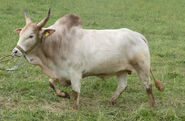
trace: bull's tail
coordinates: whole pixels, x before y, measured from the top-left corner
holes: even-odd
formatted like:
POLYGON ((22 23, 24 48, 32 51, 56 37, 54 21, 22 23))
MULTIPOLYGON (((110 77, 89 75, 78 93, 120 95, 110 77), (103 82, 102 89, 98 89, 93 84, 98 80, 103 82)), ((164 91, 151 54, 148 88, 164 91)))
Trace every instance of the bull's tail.
POLYGON ((152 71, 152 69, 150 69, 151 74, 154 80, 156 88, 160 91, 164 90, 163 89, 163 85, 160 81, 156 79, 152 71))

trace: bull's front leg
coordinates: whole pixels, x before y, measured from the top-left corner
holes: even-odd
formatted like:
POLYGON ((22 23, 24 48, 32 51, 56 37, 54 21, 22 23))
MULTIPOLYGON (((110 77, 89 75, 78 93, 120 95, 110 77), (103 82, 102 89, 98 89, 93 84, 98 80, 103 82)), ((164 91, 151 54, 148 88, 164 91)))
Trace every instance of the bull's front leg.
POLYGON ((79 98, 80 94, 81 82, 81 78, 82 78, 81 74, 73 74, 72 78, 71 79, 72 90, 72 94, 74 99, 74 103, 73 107, 74 109, 78 109, 79 105, 79 98))
POLYGON ((56 82, 60 81, 56 79, 57 80, 50 79, 49 82, 49 86, 55 91, 56 95, 63 98, 67 98, 70 99, 70 97, 68 93, 63 91, 60 91, 56 86, 56 82))

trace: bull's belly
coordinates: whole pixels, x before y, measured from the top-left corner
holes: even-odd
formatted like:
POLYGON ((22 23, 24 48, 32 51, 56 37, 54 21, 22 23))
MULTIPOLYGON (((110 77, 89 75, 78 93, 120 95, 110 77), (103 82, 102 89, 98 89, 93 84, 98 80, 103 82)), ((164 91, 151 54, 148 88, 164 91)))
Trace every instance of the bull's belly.
POLYGON ((98 75, 96 76, 101 75, 99 76, 103 75, 101 76, 106 75, 115 75, 117 73, 124 71, 130 71, 130 72, 134 71, 133 67, 129 64, 123 63, 124 64, 115 63, 111 64, 109 63, 105 64, 107 63, 103 64, 102 64, 94 66, 88 70, 88 71, 84 73, 85 76, 88 75, 86 76, 91 75, 89 76, 94 75, 98 75))

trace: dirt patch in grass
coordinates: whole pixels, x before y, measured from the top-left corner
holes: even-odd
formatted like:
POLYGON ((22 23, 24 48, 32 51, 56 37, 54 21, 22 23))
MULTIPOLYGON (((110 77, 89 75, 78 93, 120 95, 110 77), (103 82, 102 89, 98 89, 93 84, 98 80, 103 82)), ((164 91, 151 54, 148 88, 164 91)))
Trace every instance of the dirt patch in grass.
POLYGON ((36 100, 24 100, 20 101, 22 100, 17 101, 10 98, 2 97, 0 97, 0 109, 4 107, 14 109, 22 108, 26 108, 26 107, 30 109, 31 110, 33 110, 39 107, 42 111, 43 108, 43 110, 47 110, 52 112, 56 112, 62 110, 69 109, 71 108, 72 110, 72 106, 69 105, 71 105, 69 101, 52 102, 43 102, 36 100))
POLYGON ((12 108, 16 108, 18 106, 18 102, 9 98, 1 97, 0 98, 0 108, 4 106, 12 108))

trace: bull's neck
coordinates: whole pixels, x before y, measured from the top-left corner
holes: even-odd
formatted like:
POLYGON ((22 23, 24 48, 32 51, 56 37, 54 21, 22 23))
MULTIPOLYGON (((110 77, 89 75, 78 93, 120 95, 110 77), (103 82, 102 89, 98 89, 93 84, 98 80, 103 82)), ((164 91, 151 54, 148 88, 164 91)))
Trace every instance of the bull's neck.
POLYGON ((72 50, 73 52, 73 47, 76 42, 72 39, 71 40, 71 36, 69 36, 65 33, 61 34, 53 34, 50 36, 46 38, 43 38, 42 42, 37 45, 31 52, 31 53, 27 55, 28 61, 32 64, 36 64, 41 63, 47 66, 50 63, 57 66, 60 62, 66 60, 70 54, 72 50))
POLYGON ((40 61, 41 61, 39 56, 37 55, 40 55, 40 48, 39 48, 41 44, 39 43, 30 53, 25 55, 25 57, 29 63, 36 65, 40 65, 40 61))
POLYGON ((57 77, 53 71, 53 68, 50 66, 56 61, 52 60, 51 61, 48 57, 47 59, 47 54, 46 56, 42 49, 41 42, 30 54, 26 55, 26 60, 27 58, 28 62, 34 65, 36 65, 40 66, 44 73, 50 77, 50 78, 54 79, 58 78, 57 77))
POLYGON ((32 52, 26 55, 26 59, 27 59, 29 63, 36 65, 43 66, 47 66, 51 63, 55 63, 56 65, 56 56, 54 55, 58 55, 57 54, 56 50, 54 53, 54 48, 56 48, 52 46, 50 42, 51 41, 46 38, 44 38, 41 43, 40 43, 31 51, 32 52))

